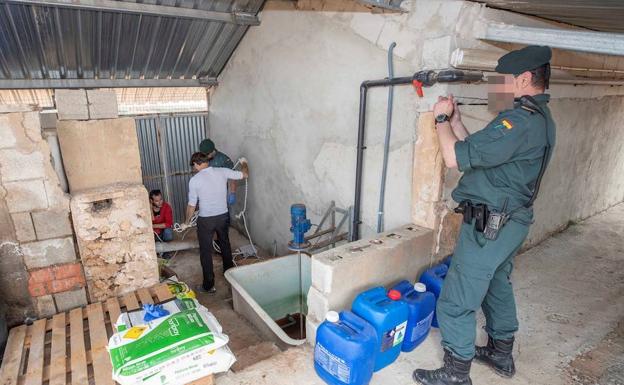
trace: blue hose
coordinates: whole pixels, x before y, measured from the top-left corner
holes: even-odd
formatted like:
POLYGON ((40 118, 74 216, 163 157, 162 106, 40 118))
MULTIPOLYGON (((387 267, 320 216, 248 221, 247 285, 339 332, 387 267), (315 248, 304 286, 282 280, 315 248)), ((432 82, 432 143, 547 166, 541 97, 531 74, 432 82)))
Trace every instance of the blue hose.
MULTIPOLYGON (((380 187, 380 194, 378 210, 377 233, 384 232, 384 211, 385 189, 388 163, 391 131, 393 100, 393 88, 392 84, 388 89, 387 117, 383 160, 382 173, 380 187)), ((393 63, 393 50, 396 46, 396 42, 392 42, 388 50, 388 66, 389 78, 394 78, 393 63)))

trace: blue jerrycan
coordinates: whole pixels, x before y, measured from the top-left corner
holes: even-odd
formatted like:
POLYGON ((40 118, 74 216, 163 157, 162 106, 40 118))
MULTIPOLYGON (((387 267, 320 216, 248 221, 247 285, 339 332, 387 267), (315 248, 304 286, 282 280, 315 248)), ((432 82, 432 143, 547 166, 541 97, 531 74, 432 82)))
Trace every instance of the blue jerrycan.
POLYGON ((408 308, 404 302, 399 301, 401 298, 401 294, 395 290, 386 291, 384 287, 377 287, 361 293, 355 298, 352 307, 353 312, 370 323, 377 332, 376 357, 374 370, 378 371, 394 362, 400 354, 407 326, 408 308))
MULTIPOLYGON (((436 301, 439 297, 441 292, 444 280, 447 274, 449 268, 445 262, 440 264, 436 265, 422 273, 418 281, 426 285, 428 291, 432 292, 434 294, 436 301)), ((434 314, 432 322, 432 326, 437 328, 438 326, 437 319, 434 311, 434 314)))
POLYGON ((365 385, 369 383, 373 374, 377 341, 377 336, 374 328, 366 321, 349 311, 339 313, 331 311, 327 313, 326 319, 319 327, 317 331, 314 358, 314 366, 317 373, 322 380, 331 385, 365 385))
POLYGON ((407 304, 409 311, 406 333, 401 350, 404 352, 411 352, 420 344, 425 340, 429 332, 435 311, 436 299, 433 293, 427 291, 426 285, 420 282, 413 284, 406 280, 397 284, 392 288, 402 293, 401 301, 407 304))

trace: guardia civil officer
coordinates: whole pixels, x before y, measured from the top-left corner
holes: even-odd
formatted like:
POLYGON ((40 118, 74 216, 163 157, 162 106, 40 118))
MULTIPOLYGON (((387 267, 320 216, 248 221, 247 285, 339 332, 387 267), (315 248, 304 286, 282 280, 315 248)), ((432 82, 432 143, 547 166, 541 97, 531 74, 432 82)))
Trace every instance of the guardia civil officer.
POLYGON ((514 256, 527 236, 533 217, 532 204, 537 194, 542 176, 550 158, 555 141, 555 126, 548 108, 549 95, 544 93, 549 83, 551 51, 549 47, 529 46, 509 53, 499 59, 496 70, 500 75, 496 82, 501 92, 489 93, 492 100, 503 105, 508 97, 509 107, 502 112, 482 130, 470 135, 462 124, 459 111, 452 97, 439 99, 433 109, 441 149, 446 167, 458 169, 464 173, 451 197, 460 204, 456 211, 462 213, 464 218, 450 268, 437 304, 437 314, 444 352, 444 365, 436 370, 417 369, 413 374, 415 382, 426 385, 472 385, 469 373, 472 360, 488 365, 502 376, 513 377, 515 369, 512 353, 515 333, 518 329, 515 303, 510 277, 514 256), (480 308, 484 311, 488 336, 487 346, 475 347, 476 324, 475 313, 480 308))

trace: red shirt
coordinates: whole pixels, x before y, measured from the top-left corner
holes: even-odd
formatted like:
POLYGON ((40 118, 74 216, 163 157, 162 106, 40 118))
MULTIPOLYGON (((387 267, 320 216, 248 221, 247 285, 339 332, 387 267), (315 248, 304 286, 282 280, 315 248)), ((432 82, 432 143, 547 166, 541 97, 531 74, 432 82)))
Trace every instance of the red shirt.
MULTIPOLYGON (((165 228, 172 228, 173 224, 173 215, 171 206, 167 202, 163 202, 158 215, 154 215, 154 212, 152 212, 153 216, 152 223, 155 224, 165 224, 165 228)), ((159 235, 160 235, 163 229, 157 228, 153 228, 154 232, 159 235)))

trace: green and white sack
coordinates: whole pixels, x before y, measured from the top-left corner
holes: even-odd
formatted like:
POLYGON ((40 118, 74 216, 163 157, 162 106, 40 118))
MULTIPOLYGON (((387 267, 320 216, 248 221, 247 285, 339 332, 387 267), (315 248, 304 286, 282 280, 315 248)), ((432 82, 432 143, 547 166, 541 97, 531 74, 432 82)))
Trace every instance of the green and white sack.
POLYGON ((205 307, 201 306, 193 309, 182 310, 178 312, 116 333, 110 338, 108 347, 113 369, 113 379, 123 385, 138 385, 179 383, 182 376, 190 378, 187 382, 220 371, 227 371, 235 360, 229 349, 217 350, 227 345, 228 337, 220 332, 221 328, 205 307), (160 378, 165 375, 165 382, 160 378))
MULTIPOLYGON (((195 299, 188 298, 180 299, 174 298, 160 304, 165 310, 169 311, 170 315, 177 313, 184 310, 199 308, 206 309, 207 315, 211 318, 211 323, 220 334, 222 332, 222 328, 217 319, 202 305, 195 299)), ((121 313, 114 325, 116 331, 119 332, 133 328, 131 327, 142 325, 146 323, 143 319, 145 314, 144 309, 138 309, 133 311, 121 313)))

